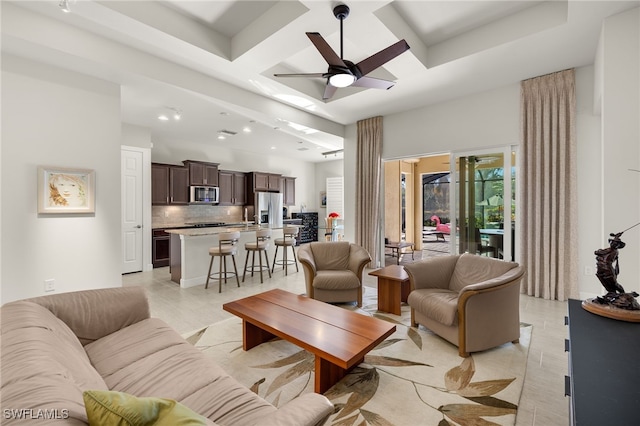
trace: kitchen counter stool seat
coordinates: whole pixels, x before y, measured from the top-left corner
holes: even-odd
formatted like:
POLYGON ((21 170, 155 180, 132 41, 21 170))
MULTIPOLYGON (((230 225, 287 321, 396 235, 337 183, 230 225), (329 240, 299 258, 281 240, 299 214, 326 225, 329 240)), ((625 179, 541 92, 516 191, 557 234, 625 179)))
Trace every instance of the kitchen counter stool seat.
POLYGON ((296 268, 296 271, 299 271, 295 249, 296 241, 299 231, 299 227, 295 226, 285 226, 283 229, 283 238, 277 238, 274 242, 276 247, 276 251, 274 255, 274 260, 271 272, 273 272, 276 264, 283 266, 286 276, 288 273, 288 265, 295 264, 296 268), (283 248, 282 260, 276 260, 279 246, 283 248), (288 247, 292 248, 293 260, 287 258, 288 247))
POLYGON ((271 237, 271 229, 261 229, 256 231, 255 235, 256 239, 255 241, 245 243, 245 249, 247 253, 245 263, 242 282, 246 281, 245 280, 247 270, 251 271, 252 278, 256 270, 260 272, 260 282, 263 283, 263 271, 266 269, 271 279, 271 272, 269 268, 269 263, 267 251, 269 247, 269 241, 271 237), (256 251, 258 254, 259 262, 259 266, 255 266, 255 259, 256 251), (252 264, 248 266, 249 254, 252 253, 252 264), (264 253, 264 257, 267 265, 262 264, 262 253, 264 253))
POLYGON ((236 265, 235 256, 237 253, 237 247, 236 245, 240 237, 240 232, 236 231, 237 232, 225 232, 218 234, 218 246, 211 247, 209 250, 209 254, 211 257, 205 288, 208 289, 209 279, 218 280, 219 286, 219 294, 221 291, 222 280, 226 284, 229 277, 235 276, 238 287, 240 287, 239 279, 236 265), (219 257, 219 271, 213 273, 211 272, 214 260, 215 257, 219 257), (227 271, 227 262, 226 257, 231 256, 234 272, 227 271))

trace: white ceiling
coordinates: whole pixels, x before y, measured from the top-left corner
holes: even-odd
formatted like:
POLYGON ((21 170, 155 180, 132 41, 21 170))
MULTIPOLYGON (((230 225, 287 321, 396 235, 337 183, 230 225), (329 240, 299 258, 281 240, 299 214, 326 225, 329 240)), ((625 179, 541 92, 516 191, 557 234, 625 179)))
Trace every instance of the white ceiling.
POLYGON ((389 1, 346 1, 352 12, 344 22, 344 57, 356 63, 403 38, 412 48, 369 75, 397 81, 391 90, 341 88, 329 102, 322 102, 323 79, 275 78, 273 72, 326 72, 326 63, 304 33, 308 31, 319 32, 339 55, 339 23, 331 11, 338 2, 322 0, 274 1, 101 1, 70 0, 71 13, 62 13, 56 0, 32 2, 3 2, 2 50, 6 52, 31 58, 117 82, 122 86, 122 121, 151 128, 152 140, 168 144, 190 142, 209 147, 219 146, 316 162, 325 160, 321 153, 342 148, 343 126, 371 116, 391 114, 495 88, 554 71, 593 64, 603 18, 640 5, 640 1, 389 1), (182 120, 161 122, 156 117, 172 108, 182 110, 182 120), (218 131, 224 129, 239 133, 224 140, 217 140, 218 131), (251 134, 241 131, 246 126, 253 128, 251 134), (105 45, 105 39, 117 42, 105 45))

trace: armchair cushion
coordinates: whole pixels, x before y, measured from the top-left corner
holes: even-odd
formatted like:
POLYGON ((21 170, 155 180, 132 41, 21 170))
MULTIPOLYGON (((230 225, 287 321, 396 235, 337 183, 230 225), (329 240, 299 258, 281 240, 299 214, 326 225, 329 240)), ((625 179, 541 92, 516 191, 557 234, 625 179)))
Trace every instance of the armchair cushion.
POLYGON ((332 244, 311 244, 311 249, 317 270, 344 270, 349 268, 350 250, 350 242, 332 242, 332 244))
POLYGON ((421 289, 413 291, 409 294, 408 302, 413 308, 418 310, 428 317, 439 323, 449 326, 457 325, 458 321, 457 309, 458 305, 458 292, 454 292, 446 289, 430 288, 432 289, 421 289))
POLYGON ((449 283, 449 289, 453 291, 459 291, 471 284, 481 283, 485 281, 498 277, 517 266, 514 263, 501 261, 501 260, 474 255, 463 255, 459 257, 449 283))
POLYGON ((356 289, 360 286, 360 282, 356 274, 349 270, 319 270, 313 281, 313 287, 318 289, 331 290, 335 290, 356 289))

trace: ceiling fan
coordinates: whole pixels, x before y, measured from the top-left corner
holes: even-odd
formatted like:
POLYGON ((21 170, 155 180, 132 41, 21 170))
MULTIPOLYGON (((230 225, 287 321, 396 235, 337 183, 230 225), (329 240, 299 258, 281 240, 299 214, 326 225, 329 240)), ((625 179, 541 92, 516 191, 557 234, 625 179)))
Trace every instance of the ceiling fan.
POLYGON ((404 39, 380 51, 356 64, 343 58, 343 21, 349 14, 350 8, 346 5, 342 4, 334 7, 333 12, 334 16, 340 20, 340 55, 339 57, 318 32, 306 32, 308 37, 328 64, 328 71, 324 73, 310 73, 274 74, 275 77, 297 77, 326 78, 327 82, 322 100, 329 100, 339 88, 350 86, 367 88, 390 89, 396 82, 369 77, 366 75, 378 68, 410 48, 404 39))

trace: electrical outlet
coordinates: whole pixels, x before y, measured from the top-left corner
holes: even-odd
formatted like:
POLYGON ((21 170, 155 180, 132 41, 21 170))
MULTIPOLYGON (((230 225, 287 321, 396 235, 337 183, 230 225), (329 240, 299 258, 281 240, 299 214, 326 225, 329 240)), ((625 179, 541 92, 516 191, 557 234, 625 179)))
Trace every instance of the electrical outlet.
POLYGON ((592 275, 594 274, 593 267, 589 266, 585 266, 584 273, 586 275, 592 275))
POLYGON ((50 292, 55 291, 55 279, 48 279, 44 281, 44 291, 46 292, 50 292))
POLYGON ((164 213, 164 217, 167 218, 169 217, 169 212, 165 210, 164 213))

